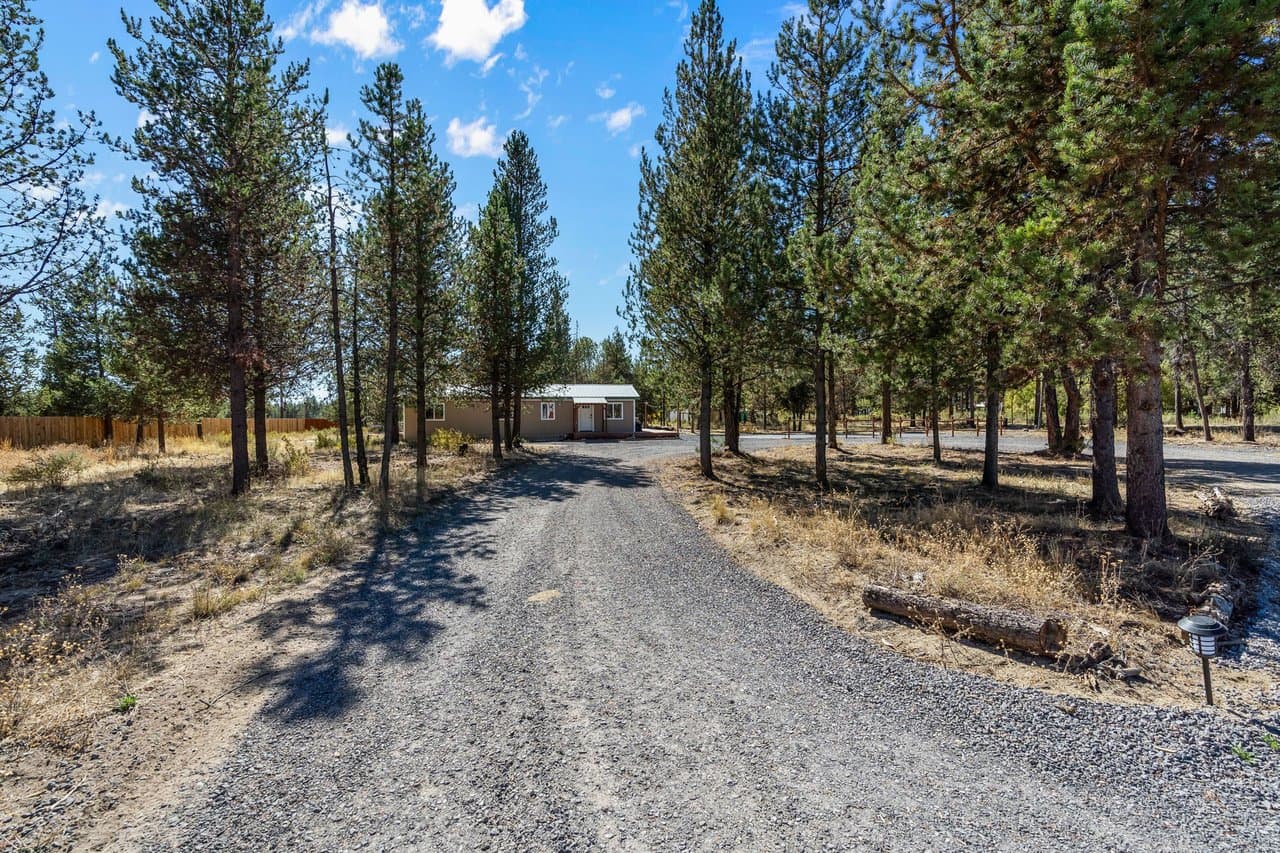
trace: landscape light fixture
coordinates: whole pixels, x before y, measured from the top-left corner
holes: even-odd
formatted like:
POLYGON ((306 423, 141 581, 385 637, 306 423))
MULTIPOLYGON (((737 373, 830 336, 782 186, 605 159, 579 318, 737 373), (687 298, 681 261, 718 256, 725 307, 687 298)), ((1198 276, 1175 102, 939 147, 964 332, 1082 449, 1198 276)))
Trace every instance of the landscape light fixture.
POLYGON ((1206 613, 1193 613, 1181 619, 1177 626, 1187 635, 1189 647, 1201 660, 1207 704, 1211 706, 1214 704, 1209 663, 1209 659, 1219 653, 1219 641, 1226 633, 1226 629, 1217 619, 1206 613))

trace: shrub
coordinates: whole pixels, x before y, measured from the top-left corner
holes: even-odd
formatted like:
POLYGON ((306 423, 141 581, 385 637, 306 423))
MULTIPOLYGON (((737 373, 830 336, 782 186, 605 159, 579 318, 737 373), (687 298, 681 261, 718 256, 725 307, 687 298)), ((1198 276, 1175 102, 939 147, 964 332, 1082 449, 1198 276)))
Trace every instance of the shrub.
POLYGON ((14 467, 7 478, 14 484, 43 486, 60 489, 66 486, 69 481, 85 469, 86 463, 81 455, 73 451, 56 452, 35 454, 29 463, 14 467))
POLYGON ((429 438, 429 446, 435 449, 453 452, 458 452, 460 448, 475 441, 471 437, 457 430, 448 428, 439 428, 429 438))
POLYGON ((335 448, 339 446, 339 442, 337 434, 335 430, 326 429, 316 432, 315 446, 317 450, 335 448))
POLYGON ((287 436, 280 439, 278 458, 283 473, 286 478, 304 475, 310 471, 310 457, 304 445, 299 442, 291 441, 287 436))

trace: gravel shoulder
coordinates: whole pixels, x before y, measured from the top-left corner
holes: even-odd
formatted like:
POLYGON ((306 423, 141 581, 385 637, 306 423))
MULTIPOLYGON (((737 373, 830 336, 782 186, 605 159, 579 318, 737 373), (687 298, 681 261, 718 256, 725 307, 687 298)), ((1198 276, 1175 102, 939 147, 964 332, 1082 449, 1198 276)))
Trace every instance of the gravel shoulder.
POLYGON ((771 849, 1065 848, 1070 849, 1266 849, 1280 846, 1280 754, 1261 745, 1264 725, 1223 714, 1073 702, 1067 711, 1050 695, 904 659, 836 629, 789 595, 736 566, 660 488, 644 460, 688 448, 673 442, 565 446, 445 503, 411 530, 386 539, 365 569, 263 625, 263 635, 305 632, 318 650, 287 662, 289 672, 226 758, 195 774, 172 802, 127 827, 113 846, 158 849, 771 849), (1248 764, 1231 753, 1246 744, 1257 758, 1248 764))

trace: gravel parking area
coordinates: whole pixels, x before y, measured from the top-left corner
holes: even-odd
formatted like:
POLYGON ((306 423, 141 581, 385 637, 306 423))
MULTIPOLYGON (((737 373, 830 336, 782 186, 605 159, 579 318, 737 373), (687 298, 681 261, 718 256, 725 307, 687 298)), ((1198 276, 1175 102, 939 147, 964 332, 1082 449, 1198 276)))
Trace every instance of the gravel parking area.
POLYGON ((843 849, 1274 849, 1280 846, 1280 754, 1261 744, 1271 720, 1071 701, 904 659, 835 629, 787 594, 740 569, 664 496, 640 460, 681 449, 674 441, 566 446, 440 507, 420 528, 388 541, 360 581, 326 592, 343 617, 317 627, 326 650, 300 664, 227 761, 196 775, 171 809, 129 829, 122 842, 154 849, 843 849), (1232 753, 1237 744, 1256 756, 1248 763, 1232 753))

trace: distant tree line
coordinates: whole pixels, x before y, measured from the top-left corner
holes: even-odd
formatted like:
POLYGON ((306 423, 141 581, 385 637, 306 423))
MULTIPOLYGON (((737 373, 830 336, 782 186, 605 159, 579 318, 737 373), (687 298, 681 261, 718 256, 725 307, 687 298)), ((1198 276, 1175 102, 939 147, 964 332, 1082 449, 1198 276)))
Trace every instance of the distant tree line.
POLYGON ((1209 386, 1228 392, 1252 441, 1260 410, 1277 402, 1280 298, 1275 262, 1278 247, 1280 80, 1276 47, 1277 3, 1011 3, 914 0, 892 6, 848 0, 811 0, 781 27, 763 94, 756 94, 714 0, 704 0, 694 15, 653 146, 643 153, 626 313, 651 385, 698 400, 702 472, 713 476, 709 415, 719 407, 728 451, 738 451, 737 413, 758 404, 811 410, 815 416, 814 475, 818 488, 828 487, 826 450, 837 445, 837 420, 860 401, 877 402, 886 442, 894 409, 917 412, 933 427, 935 459, 940 411, 960 401, 986 421, 984 487, 999 488, 999 418, 1006 391, 1035 383, 1052 453, 1073 454, 1092 442, 1092 509, 1102 516, 1123 513, 1130 533, 1154 541, 1168 536, 1163 441, 1165 412, 1181 421, 1188 396, 1207 415, 1209 386), (1122 420, 1126 439, 1125 496, 1119 490, 1114 429, 1122 420))

